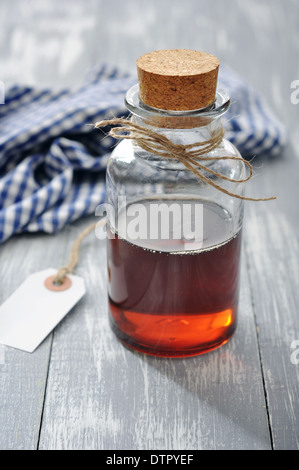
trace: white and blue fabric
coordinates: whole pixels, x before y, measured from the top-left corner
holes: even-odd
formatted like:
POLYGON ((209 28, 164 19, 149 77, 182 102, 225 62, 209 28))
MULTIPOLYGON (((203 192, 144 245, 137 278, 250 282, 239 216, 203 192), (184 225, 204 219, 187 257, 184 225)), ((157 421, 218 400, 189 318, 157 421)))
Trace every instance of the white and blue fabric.
MULTIPOLYGON (((76 90, 68 90, 54 91, 49 89, 41 90, 32 87, 14 86, 5 91, 5 103, 0 105, 0 244, 14 235, 24 232, 38 232, 55 233, 69 223, 89 214, 94 214, 97 206, 105 201, 105 171, 110 152, 115 143, 113 139, 94 129, 93 123, 103 119, 126 116, 128 112, 124 106, 124 95, 129 88, 137 82, 136 78, 122 73, 105 65, 92 70, 83 86, 76 90)), ((226 137, 234 143, 244 157, 255 156, 267 153, 271 155, 279 154, 286 143, 286 131, 260 96, 247 84, 229 69, 221 68, 218 87, 225 89, 231 97, 232 106, 224 118, 224 125, 227 132, 226 137)))

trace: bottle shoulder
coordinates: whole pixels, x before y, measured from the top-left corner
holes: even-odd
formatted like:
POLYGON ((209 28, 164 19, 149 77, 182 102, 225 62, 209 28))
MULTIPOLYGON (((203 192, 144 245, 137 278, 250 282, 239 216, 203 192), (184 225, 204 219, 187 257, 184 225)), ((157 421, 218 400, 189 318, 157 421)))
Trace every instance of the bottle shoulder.
MULTIPOLYGON (((119 169, 130 171, 134 171, 134 169, 142 170, 150 172, 151 167, 154 172, 160 169, 164 171, 168 169, 175 170, 188 171, 185 166, 176 159, 160 157, 152 153, 148 152, 137 146, 130 139, 124 139, 115 146, 108 163, 108 171, 116 171, 119 169)), ((241 175, 246 170, 244 162, 241 155, 235 146, 228 140, 224 138, 219 146, 211 152, 204 155, 197 161, 209 168, 214 167, 220 168, 226 173, 233 169, 234 175, 231 177, 235 178, 237 174, 241 175)))
POLYGON ((243 203, 240 199, 231 197, 216 188, 221 187, 225 190, 234 192, 243 195, 244 185, 235 182, 245 178, 247 168, 239 152, 232 143, 224 139, 217 149, 203 156, 198 167, 199 175, 195 173, 176 160, 158 157, 145 151, 128 140, 123 140, 116 146, 109 159, 107 171, 107 201, 115 205, 118 196, 123 196, 135 202, 136 198, 148 198, 155 194, 171 196, 173 194, 175 199, 190 197, 205 200, 214 200, 224 207, 231 215, 241 210, 243 203), (231 180, 234 180, 234 186, 231 185, 231 180))

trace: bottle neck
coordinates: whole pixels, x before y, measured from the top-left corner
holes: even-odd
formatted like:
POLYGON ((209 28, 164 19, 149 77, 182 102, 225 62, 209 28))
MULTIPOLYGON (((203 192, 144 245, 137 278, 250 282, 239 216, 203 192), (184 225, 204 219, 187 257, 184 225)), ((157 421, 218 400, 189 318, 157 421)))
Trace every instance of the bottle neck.
POLYGON ((230 105, 230 97, 223 91, 217 91, 215 102, 210 106, 204 109, 185 111, 171 111, 153 108, 143 103, 140 99, 138 85, 134 85, 127 93, 125 101, 126 106, 131 113, 133 121, 140 126, 147 127, 155 132, 163 134, 174 143, 187 145, 211 140, 212 136, 218 133, 221 129, 221 117, 228 109, 230 105))
POLYGON ((216 136, 221 132, 222 126, 222 122, 221 118, 209 119, 198 119, 196 123, 193 119, 192 126, 191 126, 186 117, 178 118, 174 121, 167 118, 167 117, 155 116, 150 120, 136 115, 132 117, 134 123, 142 127, 147 129, 151 132, 160 134, 168 138, 173 144, 186 145, 191 145, 198 143, 210 142, 216 136))

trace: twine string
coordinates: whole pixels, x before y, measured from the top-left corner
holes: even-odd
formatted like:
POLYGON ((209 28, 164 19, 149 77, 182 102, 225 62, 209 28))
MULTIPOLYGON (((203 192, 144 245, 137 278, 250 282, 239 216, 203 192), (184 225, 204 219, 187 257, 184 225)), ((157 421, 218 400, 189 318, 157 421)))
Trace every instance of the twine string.
POLYGON ((109 126, 115 126, 110 129, 109 135, 118 140, 122 140, 126 139, 133 140, 139 147, 148 152, 163 158, 177 160, 182 164, 202 181, 220 191, 228 195, 242 200, 253 201, 266 201, 275 200, 277 197, 259 198, 252 198, 237 194, 222 187, 203 173, 208 173, 212 176, 233 183, 244 183, 250 180, 253 175, 253 168, 250 162, 244 159, 240 156, 220 156, 216 157, 207 155, 220 145, 223 139, 225 132, 222 126, 212 132, 209 140, 186 145, 174 143, 164 135, 146 127, 134 123, 132 119, 120 118, 115 118, 108 120, 104 120, 95 124, 95 128, 101 128, 109 126), (233 160, 240 161, 247 166, 249 173, 247 177, 238 179, 232 179, 219 172, 215 171, 203 162, 217 161, 218 160, 233 160))
POLYGON ((100 222, 94 223, 87 227, 78 237, 73 244, 71 249, 68 263, 66 266, 62 266, 57 272, 53 280, 53 285, 61 285, 64 281, 67 274, 71 274, 77 265, 79 261, 79 254, 80 246, 85 237, 89 235, 98 225, 100 223, 106 223, 105 218, 100 222))

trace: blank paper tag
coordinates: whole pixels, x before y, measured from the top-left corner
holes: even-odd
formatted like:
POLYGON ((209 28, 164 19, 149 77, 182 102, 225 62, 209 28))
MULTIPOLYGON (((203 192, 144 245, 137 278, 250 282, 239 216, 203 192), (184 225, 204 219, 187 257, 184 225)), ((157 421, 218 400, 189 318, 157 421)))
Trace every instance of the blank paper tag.
POLYGON ((33 352, 63 318, 75 305, 84 295, 86 291, 83 279, 74 275, 68 275, 69 286, 66 290, 60 291, 53 291, 48 289, 44 284, 47 279, 57 273, 57 269, 49 269, 30 275, 24 282, 0 307, 0 343, 9 346, 29 352, 33 352))

